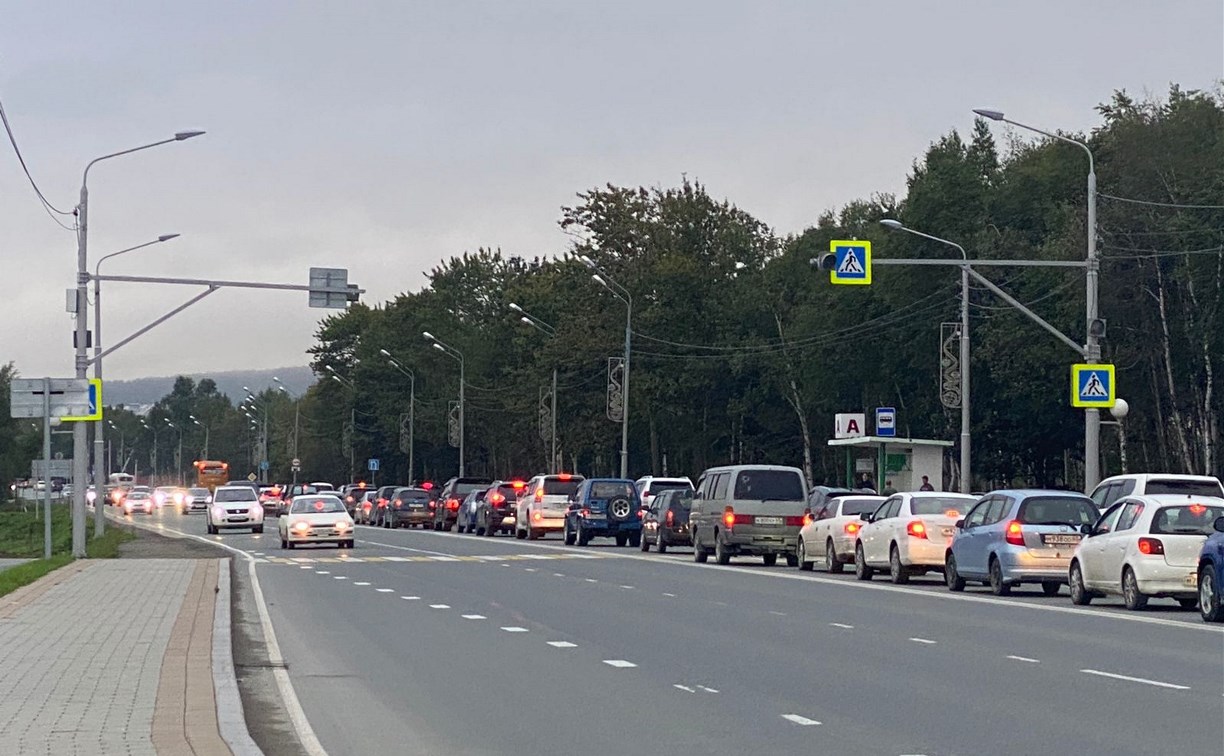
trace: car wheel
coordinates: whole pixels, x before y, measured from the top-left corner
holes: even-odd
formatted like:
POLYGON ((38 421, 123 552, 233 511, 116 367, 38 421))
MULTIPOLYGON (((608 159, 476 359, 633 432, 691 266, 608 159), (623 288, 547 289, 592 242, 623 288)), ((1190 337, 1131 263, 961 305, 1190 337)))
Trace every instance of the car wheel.
POLYGON ((807 559, 806 546, 805 541, 801 538, 797 545, 797 556, 798 566, 801 571, 812 571, 814 564, 807 559))
POLYGON ((1180 607, 1185 610, 1192 610, 1198 607, 1198 598, 1179 598, 1181 599, 1176 599, 1180 607))
POLYGON ((857 579, 864 581, 871 581, 874 571, 872 568, 866 565, 862 547, 861 545, 856 545, 855 554, 855 575, 857 579))
POLYGON ((989 566, 989 585, 993 594, 997 596, 1005 596, 1010 594, 1011 586, 1005 583, 1002 572, 1001 565, 997 557, 992 557, 989 566))
POLYGON ((837 556, 832 539, 829 539, 826 544, 825 565, 826 572, 832 574, 838 574, 843 572, 844 566, 837 556))
POLYGON ((280 547, 283 551, 288 549, 288 543, 286 539, 282 538, 280 540, 280 547))
POLYGON ((1224 621, 1224 608, 1221 604, 1221 598, 1215 575, 1214 565, 1206 564, 1199 570, 1199 607, 1202 618, 1205 622, 1219 623, 1224 621))
POLYGON ((1128 610, 1135 611, 1143 609, 1147 605, 1148 597, 1140 592, 1137 585, 1137 580, 1131 567, 1126 567, 1123 572, 1122 579, 1123 596, 1125 605, 1128 610))
POLYGON ((568 520, 563 527, 563 543, 566 545, 574 545, 576 541, 575 536, 569 527, 568 520))
POLYGON ((382 524, 385 529, 391 529, 393 526, 391 520, 389 516, 384 516, 382 520, 382 524))
POLYGON ((640 550, 643 552, 649 552, 650 548, 650 543, 644 536, 639 538, 640 550))
POLYGON ((624 547, 628 542, 628 535, 624 533, 617 533, 615 536, 615 542, 618 547, 624 547))
POLYGON ((256 527, 252 528, 252 532, 256 534, 262 534, 264 531, 264 527, 261 525, 256 527))
POLYGON ((663 537, 657 534, 656 537, 656 544, 655 544, 657 553, 661 554, 665 554, 667 551, 667 545, 663 537))
POLYGON ((785 556, 786 566, 793 568, 799 566, 799 560, 797 554, 786 554, 785 556))
POLYGON ((716 562, 720 565, 729 565, 732 555, 730 551, 722 541, 717 531, 714 538, 715 540, 715 556, 716 562))
POLYGON ((292 550, 295 548, 295 544, 291 541, 287 542, 288 549, 292 550))
POLYGON ((766 554, 762 556, 763 564, 767 567, 772 567, 776 565, 777 561, 777 554, 766 554))
POLYGON ((515 535, 516 539, 520 540, 524 540, 528 538, 529 531, 523 530, 516 528, 515 531, 515 535))
POLYGON ((591 538, 591 534, 584 529, 581 525, 578 525, 576 540, 577 540, 577 545, 585 547, 585 546, 589 545, 591 538))
POLYGON ((909 582, 909 571, 901 562, 898 547, 894 544, 890 550, 890 579, 895 584, 905 584, 909 582))
POLYGON ((1091 594, 1084 585, 1081 565, 1077 562, 1073 562, 1069 571, 1069 590, 1072 603, 1079 606, 1085 606, 1090 604, 1093 598, 1091 594))
POLYGON ((945 582, 949 590, 953 592, 959 592, 964 591, 966 583, 964 579, 960 576, 957 570, 955 556, 949 552, 946 557, 944 570, 945 582))
POLYGON ((691 535, 693 546, 694 561, 697 563, 706 563, 709 555, 708 553, 701 544, 696 531, 692 531, 691 535))
POLYGON ((638 547, 642 545, 642 534, 639 532, 635 533, 630 533, 628 541, 630 547, 638 547))
POLYGON ((1048 597, 1053 597, 1059 594, 1061 587, 1061 583, 1051 582, 1042 583, 1043 594, 1048 597))

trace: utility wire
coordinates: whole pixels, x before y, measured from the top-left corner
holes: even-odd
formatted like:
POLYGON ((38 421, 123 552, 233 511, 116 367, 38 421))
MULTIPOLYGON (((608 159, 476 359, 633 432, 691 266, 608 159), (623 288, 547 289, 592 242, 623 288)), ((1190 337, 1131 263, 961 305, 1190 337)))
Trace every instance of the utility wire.
POLYGON ((1214 247, 1192 250, 1146 250, 1141 248, 1125 247, 1110 245, 1101 245, 1108 248, 1132 252, 1138 252, 1143 254, 1125 255, 1102 255, 1103 259, 1113 260, 1146 259, 1175 256, 1188 256, 1204 254, 1224 254, 1224 245, 1214 247))
POLYGON ((72 213, 58 209, 47 200, 35 181, 20 150, 4 109, 2 101, 0 101, 0 122, 2 122, 10 143, 29 182, 48 215, 58 224, 66 230, 72 231, 74 228, 65 224, 55 217, 52 212, 71 217, 72 213))
POLYGON ((1099 197, 1115 201, 1148 206, 1178 209, 1193 209, 1224 210, 1224 205, 1205 205, 1189 204, 1169 203, 1150 201, 1119 197, 1102 193, 1098 193, 1099 197))

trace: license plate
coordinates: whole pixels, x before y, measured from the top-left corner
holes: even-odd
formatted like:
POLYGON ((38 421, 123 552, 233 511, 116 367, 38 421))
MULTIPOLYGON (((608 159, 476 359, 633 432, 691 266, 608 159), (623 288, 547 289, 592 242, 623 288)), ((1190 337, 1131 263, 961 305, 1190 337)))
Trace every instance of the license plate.
POLYGON ((783 522, 783 518, 779 517, 763 517, 757 516, 754 521, 756 524, 765 525, 781 525, 783 522))
POLYGON ((1191 573, 1184 578, 1184 584, 1188 586, 1198 586, 1198 577, 1197 573, 1191 573))
POLYGON ((1056 546, 1069 545, 1075 545, 1079 543, 1081 539, 1080 534, 1042 534, 1042 540, 1043 544, 1056 546))
POLYGON ((945 527, 940 531, 944 537, 950 537, 954 536, 955 529, 950 527, 945 527))

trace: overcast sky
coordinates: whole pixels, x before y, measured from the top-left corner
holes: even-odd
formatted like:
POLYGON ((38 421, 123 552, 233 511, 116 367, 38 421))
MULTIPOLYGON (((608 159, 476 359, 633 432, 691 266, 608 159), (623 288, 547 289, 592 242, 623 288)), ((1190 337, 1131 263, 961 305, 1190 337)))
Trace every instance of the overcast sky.
MULTIPOLYGON (((1100 122, 1093 108, 1117 89, 1160 96, 1173 81, 1187 88, 1210 88, 1224 75, 1224 4, 1220 0, 932 1, 912 0, 488 2, 386 0, 179 3, 6 1, 0 28, 0 95, 30 168, 52 204, 71 210, 88 160, 189 129, 208 130, 204 137, 101 163, 90 173, 90 260, 170 232, 182 238, 108 262, 103 272, 305 283, 310 266, 347 267, 372 304, 418 288, 439 260, 483 245, 526 256, 558 254, 567 244, 555 221, 577 191, 605 183, 670 187, 686 174, 786 234, 813 224, 820 212, 877 191, 900 192, 913 160, 945 132, 971 128, 973 107, 993 107, 1048 129, 1086 130, 1100 122)), ((0 361, 14 360, 24 376, 72 374, 71 322, 63 304, 75 270, 75 239, 42 211, 8 144, 0 143, 0 361)), ((105 375, 119 378, 304 364, 321 311, 308 309, 305 294, 222 290, 107 359, 105 375)), ((116 341, 195 293, 186 287, 105 284, 103 344, 116 341)))

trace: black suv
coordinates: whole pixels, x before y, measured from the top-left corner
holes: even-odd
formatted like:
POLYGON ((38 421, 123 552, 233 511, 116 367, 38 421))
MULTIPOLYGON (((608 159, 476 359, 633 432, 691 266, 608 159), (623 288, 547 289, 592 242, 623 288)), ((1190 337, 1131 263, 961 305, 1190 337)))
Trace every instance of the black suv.
POLYGON ((436 505, 430 491, 421 488, 409 487, 399 487, 394 491, 382 521, 385 528, 397 528, 405 525, 410 528, 416 526, 425 527, 432 524, 436 505))
POLYGON ((439 495, 433 523, 434 530, 441 531, 451 531, 456 522, 459 508, 469 493, 478 489, 484 489, 491 485, 492 479, 477 477, 455 478, 447 481, 439 495))
POLYGON ((691 511, 693 491, 689 489, 669 489, 660 493, 643 509, 641 547, 641 551, 649 551, 651 545, 655 545, 659 554, 666 553, 668 546, 690 546, 692 542, 689 530, 689 516, 691 511))
POLYGON ((512 481, 497 481, 492 484, 482 500, 477 505, 475 535, 494 536, 498 531, 508 535, 514 531, 516 520, 518 496, 525 490, 526 482, 519 480, 512 481))

